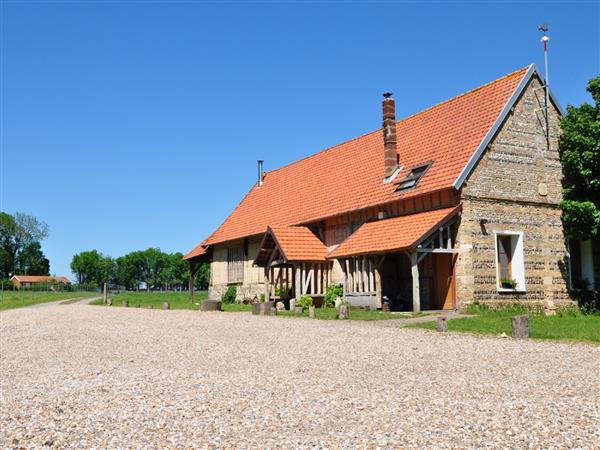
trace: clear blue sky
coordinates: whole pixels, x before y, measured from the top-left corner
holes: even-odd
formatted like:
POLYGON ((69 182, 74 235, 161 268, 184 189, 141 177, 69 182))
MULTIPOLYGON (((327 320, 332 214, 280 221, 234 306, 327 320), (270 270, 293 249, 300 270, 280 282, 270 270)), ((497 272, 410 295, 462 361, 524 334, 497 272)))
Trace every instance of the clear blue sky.
POLYGON ((49 223, 51 234, 42 246, 51 261, 51 273, 70 275, 69 263, 74 253, 94 248, 115 257, 133 250, 156 246, 165 251, 188 251, 217 227, 256 180, 256 159, 264 159, 267 171, 381 126, 381 92, 394 92, 400 118, 534 62, 544 66, 537 24, 550 23, 550 82, 563 106, 591 100, 585 91, 586 81, 599 74, 600 11, 598 2, 351 2, 211 3, 195 2, 3 1, 1 9, 1 151, 1 209, 8 212, 24 211, 49 223))

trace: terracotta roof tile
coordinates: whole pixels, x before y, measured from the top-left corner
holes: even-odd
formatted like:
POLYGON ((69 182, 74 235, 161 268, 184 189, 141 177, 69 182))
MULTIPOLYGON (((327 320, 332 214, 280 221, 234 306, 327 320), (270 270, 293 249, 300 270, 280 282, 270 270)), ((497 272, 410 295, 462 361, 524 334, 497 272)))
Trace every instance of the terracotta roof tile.
POLYGON ((324 245, 307 227, 301 226, 273 226, 269 228, 274 236, 277 243, 284 254, 287 261, 325 261, 328 253, 327 249, 324 245))
POLYGON ((462 206, 441 209, 365 223, 356 231, 331 252, 330 258, 382 253, 409 249, 413 248, 432 232, 458 212, 462 206))
POLYGON ((185 260, 191 259, 203 255, 207 252, 208 248, 205 244, 204 242, 197 246, 182 258, 185 260))
POLYGON ((57 277, 48 276, 24 275, 14 275, 11 279, 15 279, 20 282, 33 283, 52 283, 52 282, 69 284, 71 282, 67 277, 63 276, 55 276, 57 277))
POLYGON ((400 180, 410 172, 411 168, 421 163, 433 161, 432 166, 414 189, 396 193, 394 183, 384 184, 383 136, 380 129, 267 173, 262 187, 254 186, 226 220, 203 244, 210 245, 252 235, 263 234, 269 225, 296 225, 355 210, 451 187, 496 120, 527 72, 526 67, 495 81, 397 122, 398 152, 402 169, 395 180, 400 180))

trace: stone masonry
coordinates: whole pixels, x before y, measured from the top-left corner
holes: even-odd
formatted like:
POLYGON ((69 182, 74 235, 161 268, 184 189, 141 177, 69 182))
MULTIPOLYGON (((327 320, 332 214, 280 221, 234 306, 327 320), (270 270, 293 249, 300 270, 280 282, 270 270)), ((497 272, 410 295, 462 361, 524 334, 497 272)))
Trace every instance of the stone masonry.
POLYGON ((457 262, 457 299, 460 306, 476 301, 493 305, 514 302, 524 302, 532 307, 544 307, 550 300, 558 307, 572 305, 568 293, 568 272, 567 251, 561 223, 561 212, 558 206, 561 199, 561 167, 558 154, 559 114, 555 107, 550 107, 550 147, 547 143, 543 111, 538 110, 544 103, 544 93, 539 80, 536 76, 527 87, 468 179, 460 194, 463 208, 456 246, 461 250, 457 262), (497 285, 494 231, 523 232, 523 245, 525 276, 525 292, 499 292, 497 285))

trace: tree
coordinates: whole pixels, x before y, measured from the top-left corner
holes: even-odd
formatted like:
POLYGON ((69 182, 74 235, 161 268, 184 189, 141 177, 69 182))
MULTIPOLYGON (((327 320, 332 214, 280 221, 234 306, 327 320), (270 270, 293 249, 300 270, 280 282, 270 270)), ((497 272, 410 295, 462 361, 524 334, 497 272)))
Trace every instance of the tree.
POLYGON ((0 277, 8 277, 8 273, 15 273, 31 275, 47 275, 49 271, 49 262, 45 257, 41 249, 40 241, 48 236, 48 225, 33 216, 24 213, 16 212, 12 215, 0 211, 0 277))
POLYGON ((210 263, 202 263, 199 267, 196 276, 196 287, 201 290, 207 290, 210 282, 210 263))
POLYGON ((71 264, 71 269, 75 274, 79 284, 87 284, 101 286, 106 282, 109 282, 114 272, 114 263, 111 258, 100 253, 96 250, 82 252, 73 256, 71 264))
POLYGON ((49 261, 42 252, 40 242, 32 242, 19 254, 18 267, 18 273, 30 275, 49 275, 50 266, 49 261))
POLYGON ((589 81, 587 89, 592 95, 595 105, 584 103, 578 107, 569 106, 566 115, 561 122, 562 132, 560 143, 560 157, 564 173, 563 184, 563 195, 564 199, 561 205, 563 212, 563 223, 568 236, 580 239, 588 239, 599 235, 600 229, 600 76, 589 81))

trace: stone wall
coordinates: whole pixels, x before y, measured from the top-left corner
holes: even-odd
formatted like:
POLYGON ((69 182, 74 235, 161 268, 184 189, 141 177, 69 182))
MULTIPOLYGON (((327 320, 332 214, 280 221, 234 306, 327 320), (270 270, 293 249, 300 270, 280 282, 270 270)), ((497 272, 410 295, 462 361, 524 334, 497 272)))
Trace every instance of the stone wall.
POLYGON ((215 300, 220 299, 230 285, 235 285, 237 288, 237 299, 241 301, 259 297, 261 293, 264 293, 264 273, 262 268, 258 267, 253 267, 253 261, 255 257, 262 239, 262 237, 254 237, 248 239, 247 246, 247 252, 244 260, 243 283, 228 283, 227 259, 228 248, 235 247, 244 247, 244 239, 238 240, 219 245, 215 245, 213 249, 213 259, 211 265, 211 280, 209 288, 209 299, 215 300))
POLYGON ((558 306, 569 305, 567 250, 562 228, 560 208, 562 172, 558 154, 559 114, 553 106, 550 112, 550 147, 548 148, 540 113, 535 111, 543 104, 543 92, 538 79, 534 78, 527 87, 468 179, 461 192, 463 209, 456 243, 461 252, 457 261, 457 299, 460 307, 475 300, 493 305, 498 303, 525 302, 531 306, 542 305, 550 299, 558 306), (505 292, 498 289, 496 254, 494 232, 510 231, 523 233, 525 293, 505 292))

